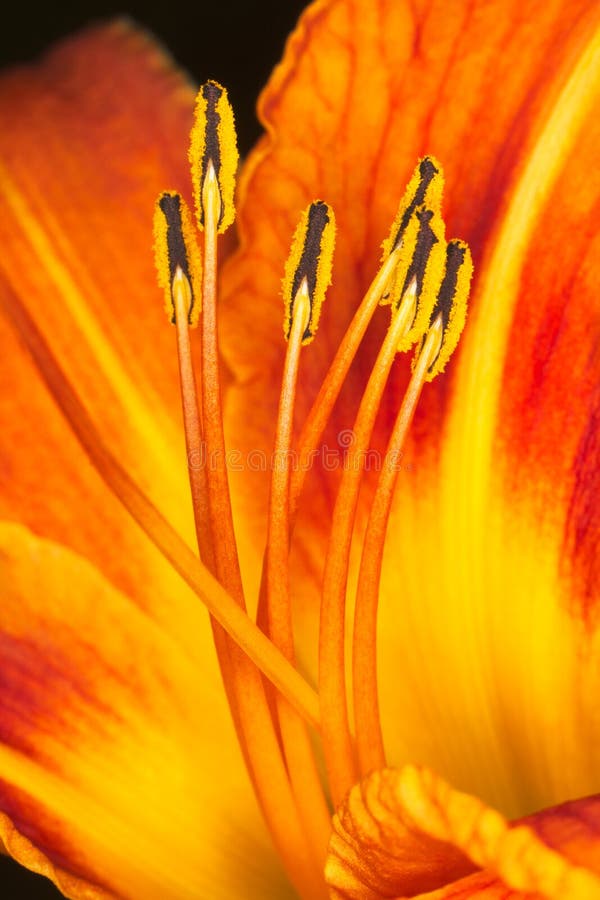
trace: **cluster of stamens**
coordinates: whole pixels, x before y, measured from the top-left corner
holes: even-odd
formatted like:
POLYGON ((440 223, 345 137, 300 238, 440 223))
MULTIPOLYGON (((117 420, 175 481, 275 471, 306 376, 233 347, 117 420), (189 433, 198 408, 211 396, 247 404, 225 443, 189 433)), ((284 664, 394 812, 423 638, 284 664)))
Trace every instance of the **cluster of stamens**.
POLYGON ((302 347, 314 338, 332 269, 336 222, 331 208, 323 201, 312 202, 301 215, 283 277, 284 331, 287 344, 274 446, 267 538, 256 624, 247 617, 230 500, 223 427, 216 314, 217 237, 234 221, 233 194, 238 159, 232 114, 224 88, 210 81, 199 92, 190 153, 198 225, 204 234, 200 252, 191 215, 179 193, 163 193, 157 202, 155 224, 157 266, 169 318, 176 325, 183 414, 189 460, 211 459, 210 469, 188 466, 201 569, 207 571, 215 644, 236 730, 259 802, 289 875, 303 897, 324 897, 323 867, 330 830, 330 812, 307 724, 314 728, 322 743, 331 798, 336 806, 360 776, 385 765, 376 676, 376 621, 383 548, 398 472, 396 464, 381 467, 363 543, 351 647, 354 729, 350 723, 345 637, 348 570, 362 474, 361 460, 368 450, 385 386, 396 355, 416 345, 412 375, 391 433, 385 459, 398 460, 423 386, 441 372, 456 346, 464 323, 472 266, 468 245, 458 240, 446 241, 441 213, 443 179, 440 165, 430 156, 421 160, 412 176, 383 249, 382 262, 343 339, 293 448, 298 465, 291 467, 296 387, 302 347), (325 561, 320 614, 318 699, 296 672, 289 559, 296 515, 310 459, 318 445, 370 320, 381 303, 391 306, 391 323, 366 386, 353 427, 353 439, 335 503, 325 561), (219 608, 227 597, 241 608, 234 628, 219 608), (200 347, 192 352, 189 328, 200 323, 200 347))

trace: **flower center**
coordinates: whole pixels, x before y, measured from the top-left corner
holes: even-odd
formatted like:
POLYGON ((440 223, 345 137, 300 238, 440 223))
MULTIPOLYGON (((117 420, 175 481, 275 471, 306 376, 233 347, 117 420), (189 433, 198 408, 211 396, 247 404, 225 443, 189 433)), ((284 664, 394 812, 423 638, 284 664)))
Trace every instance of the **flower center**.
MULTIPOLYGON (((426 156, 415 170, 384 246, 383 260, 339 347, 312 408, 294 443, 294 411, 302 349, 314 338, 331 273, 335 228, 334 212, 324 201, 313 201, 300 218, 283 278, 284 330, 287 346, 275 433, 267 534, 256 627, 248 620, 252 656, 232 632, 213 621, 215 644, 236 730, 259 802, 291 879, 304 897, 326 896, 322 872, 331 829, 331 816, 315 757, 315 738, 322 741, 329 792, 336 807, 360 776, 385 765, 376 676, 376 621, 383 548, 402 449, 423 385, 442 370, 457 343, 464 321, 472 267, 468 246, 457 240, 446 242, 441 214, 442 174, 438 162, 426 156), (369 377, 356 418, 333 514, 325 561, 319 633, 318 719, 286 688, 295 660, 289 556, 304 480, 366 329, 380 302, 391 306, 391 323, 369 377), (348 572, 363 466, 388 378, 396 355, 417 343, 413 374, 400 407, 377 484, 362 551, 351 656, 355 734, 351 729, 345 639, 348 572), (278 679, 265 668, 263 633, 280 653, 278 679), (317 735, 308 734, 307 725, 317 726, 317 735)), ((227 473, 221 397, 216 306, 217 236, 234 219, 232 176, 238 161, 226 90, 210 81, 198 95, 190 156, 198 222, 203 232, 203 265, 183 199, 174 193, 162 194, 156 207, 155 234, 159 280, 164 289, 169 318, 175 323, 190 482, 200 559, 246 616, 227 473), (200 391, 197 390, 189 330, 200 318, 200 391)))

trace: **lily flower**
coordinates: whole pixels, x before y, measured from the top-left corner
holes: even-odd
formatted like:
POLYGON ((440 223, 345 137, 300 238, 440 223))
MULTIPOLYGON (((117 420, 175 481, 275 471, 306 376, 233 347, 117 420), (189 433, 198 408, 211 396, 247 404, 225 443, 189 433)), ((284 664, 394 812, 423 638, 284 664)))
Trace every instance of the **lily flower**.
POLYGON ((598 536, 599 313, 597 295, 598 126, 593 112, 600 81, 600 30, 596 3, 404 3, 397 0, 318 0, 307 8, 258 104, 266 133, 242 166, 235 203, 238 248, 230 240, 236 160, 232 115, 223 88, 211 81, 196 94, 151 40, 121 23, 89 31, 55 48, 37 68, 14 70, 0 78, 0 330, 3 352, 0 559, 0 839, 7 854, 51 879, 73 900, 188 900, 244 898, 532 898, 600 899, 598 536), (170 325, 161 308, 150 244, 155 197, 155 247, 170 325), (473 255, 473 274, 466 331, 461 335, 473 255))

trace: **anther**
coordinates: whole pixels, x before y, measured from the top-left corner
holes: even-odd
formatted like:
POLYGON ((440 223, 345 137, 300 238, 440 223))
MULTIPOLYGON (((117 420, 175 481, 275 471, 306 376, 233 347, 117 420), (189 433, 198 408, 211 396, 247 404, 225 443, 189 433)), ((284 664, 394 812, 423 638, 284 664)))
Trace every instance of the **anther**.
POLYGON ((302 214, 294 236, 282 283, 282 290, 285 308, 284 331, 287 341, 289 337, 294 316, 294 305, 299 291, 303 285, 310 303, 310 313, 302 339, 303 344, 309 343, 315 335, 326 290, 331 281, 331 273, 335 236, 335 219, 332 208, 322 201, 314 201, 302 214))
POLYGON ((176 192, 164 192, 158 199, 155 209, 154 222, 154 236, 155 258, 159 284, 165 291, 165 309, 172 324, 176 323, 176 314, 174 290, 185 291, 187 316, 190 325, 196 325, 199 318, 202 274, 201 258, 195 239, 191 215, 185 201, 176 192))
POLYGON ((393 317, 411 287, 414 294, 414 315, 398 346, 398 351, 405 351, 417 340, 422 337, 428 325, 443 272, 445 256, 445 231, 442 219, 434 210, 420 206, 411 217, 406 228, 403 241, 399 252, 399 259, 393 279, 390 284, 389 297, 393 317))
POLYGON ((400 204, 389 235, 382 245, 384 259, 400 244, 410 221, 417 208, 421 206, 426 206, 436 212, 440 213, 444 181, 441 166, 433 156, 427 156, 419 161, 408 184, 400 204))
POLYGON ((238 153, 233 112, 225 89, 215 81, 208 81, 201 87, 196 100, 194 123, 191 134, 191 142, 189 155, 197 214, 200 227, 204 229, 206 222, 206 209, 204 195, 205 186, 208 179, 212 178, 216 180, 220 202, 217 223, 218 232, 223 233, 235 219, 234 195, 236 174, 238 163, 238 153))
MULTIPOLYGON (((473 270, 473 263, 469 247, 464 241, 453 239, 448 243, 446 250, 445 267, 430 320, 432 325, 439 316, 442 325, 440 345, 437 353, 429 364, 425 380, 430 381, 438 374, 444 371, 445 366, 456 348, 466 320, 467 302, 473 270)), ((413 367, 415 366, 419 354, 417 353, 413 367)))

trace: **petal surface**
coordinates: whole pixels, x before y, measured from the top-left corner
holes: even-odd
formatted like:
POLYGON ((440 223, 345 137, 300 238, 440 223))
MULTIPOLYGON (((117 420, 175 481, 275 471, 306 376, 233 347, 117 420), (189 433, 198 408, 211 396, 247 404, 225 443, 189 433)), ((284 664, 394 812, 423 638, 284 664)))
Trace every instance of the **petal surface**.
MULTIPOLYGON (((466 239, 472 247, 476 274, 466 340, 450 370, 424 393, 407 450, 389 533, 381 598, 380 638, 384 728, 392 762, 420 759, 513 816, 598 789, 600 773, 589 749, 597 744, 597 639, 593 619, 598 524, 594 496, 598 368, 598 310, 593 235, 598 199, 597 130, 592 111, 598 88, 598 9, 593 3, 496 2, 485 4, 442 4, 322 0, 307 9, 258 105, 268 133, 245 166, 239 214, 241 248, 224 273, 226 355, 237 380, 228 397, 230 441, 243 452, 270 452, 281 359, 279 281, 298 210, 317 196, 332 204, 339 227, 332 288, 300 380, 300 417, 308 407, 344 327, 376 269, 380 246, 417 158, 432 152, 447 173, 444 213, 449 235, 466 239)), ((301 629, 315 645, 317 595, 336 474, 319 467, 309 480, 305 511, 297 529, 295 587, 301 629)), ((337 452, 341 432, 349 427, 388 314, 382 312, 354 367, 324 440, 337 452)), ((260 545, 260 516, 269 484, 265 472, 243 471, 236 480, 237 502, 260 545)), ((380 447, 406 381, 406 365, 399 361, 374 441, 380 447)))
POLYGON ((595 796, 559 806, 514 823, 509 823, 497 812, 470 795, 455 790, 432 771, 408 765, 400 770, 382 770, 373 773, 353 788, 336 814, 326 869, 326 876, 332 900, 378 900, 385 897, 507 897, 553 900, 591 900, 600 896, 600 871, 598 859, 599 797, 595 796), (476 866, 483 871, 456 878, 476 866), (447 885, 431 892, 436 885, 447 885))
MULTIPOLYGON (((181 426, 174 332, 167 324, 156 282, 152 251, 152 221, 154 198, 166 187, 186 188, 189 180, 186 153, 194 90, 153 42, 124 22, 92 29, 56 47, 38 66, 17 68, 0 77, 0 193, 2 197, 0 299, 11 308, 13 292, 28 309, 107 441, 132 474, 183 534, 193 535, 181 426)), ((163 595, 178 595, 177 582, 144 542, 97 479, 4 317, 0 325, 3 366, 0 406, 3 425, 0 441, 0 515, 17 520, 89 557, 121 588, 147 607, 163 595)))
MULTIPOLYGON (((568 864, 594 876, 600 877, 598 846, 600 835, 600 801, 597 795, 563 804, 528 817, 520 823, 530 829, 543 845, 556 853, 568 864)), ((486 870, 459 880, 437 891, 419 895, 419 900, 466 900, 470 898, 481 898, 487 900, 541 900, 549 895, 539 891, 522 891, 508 887, 506 881, 486 870)), ((559 888, 556 897, 567 897, 565 888, 559 888)))
POLYGON ((0 819, 3 841, 18 860, 49 875, 69 896, 137 898, 171 898, 287 896, 275 859, 270 850, 235 744, 223 693, 199 666, 190 663, 174 641, 101 576, 91 564, 57 543, 36 538, 21 525, 0 525, 0 569, 4 588, 0 619, 1 693, 0 740, 0 819))

